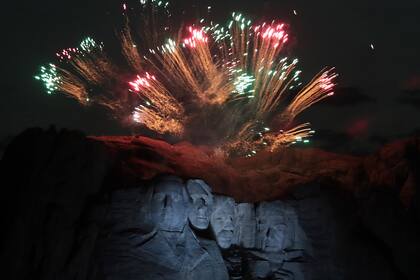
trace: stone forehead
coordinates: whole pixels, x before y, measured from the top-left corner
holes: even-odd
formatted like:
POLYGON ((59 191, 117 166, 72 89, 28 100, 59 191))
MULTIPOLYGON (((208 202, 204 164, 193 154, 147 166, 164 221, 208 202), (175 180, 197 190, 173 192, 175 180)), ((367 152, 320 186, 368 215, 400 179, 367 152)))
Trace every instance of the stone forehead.
POLYGON ((164 176, 158 178, 154 186, 154 193, 159 193, 163 192, 166 193, 171 192, 182 193, 185 191, 184 186, 182 179, 179 178, 174 176, 164 176))
POLYGON ((212 197, 212 191, 210 187, 202 180, 196 179, 192 179, 194 180, 188 180, 187 183, 186 187, 189 195, 191 196, 198 195, 196 196, 206 197, 206 196, 210 198, 212 197))
POLYGON ((257 210, 256 212, 257 218, 264 217, 269 217, 274 218, 278 217, 279 218, 283 218, 286 214, 287 208, 285 204, 283 202, 279 201, 274 201, 272 202, 262 202, 257 206, 257 210))
POLYGON ((222 196, 216 195, 218 196, 214 196, 213 205, 213 212, 223 210, 230 211, 233 213, 234 213, 235 207, 235 202, 233 198, 222 196))
POLYGON ((235 215, 240 218, 251 218, 249 219, 255 218, 255 209, 254 204, 248 203, 238 203, 235 208, 235 215))

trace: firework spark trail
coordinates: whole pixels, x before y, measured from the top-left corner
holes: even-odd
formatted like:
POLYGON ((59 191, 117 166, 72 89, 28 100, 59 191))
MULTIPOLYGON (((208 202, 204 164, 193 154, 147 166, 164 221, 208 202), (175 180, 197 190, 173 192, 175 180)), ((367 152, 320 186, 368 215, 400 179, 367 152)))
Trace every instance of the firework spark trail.
POLYGON ((60 68, 53 64, 49 64, 48 67, 41 67, 41 74, 34 77, 38 80, 42 80, 44 82, 46 89, 49 94, 59 90, 64 93, 68 96, 75 99, 84 105, 88 101, 87 92, 84 83, 79 79, 68 71, 60 68))
POLYGON ((66 48, 68 49, 64 49, 61 51, 56 53, 56 55, 60 60, 61 61, 67 60, 71 60, 73 56, 80 52, 79 51, 78 48, 66 48))
MULTIPOLYGON (((248 154, 244 154, 248 157, 255 155, 257 150, 262 150, 267 149, 272 152, 289 146, 296 143, 301 142, 307 143, 308 140, 303 140, 313 135, 314 131, 310 127, 310 123, 304 123, 286 131, 281 130, 278 132, 269 132, 269 128, 265 128, 267 133, 263 134, 261 132, 261 138, 256 140, 252 140, 253 135, 248 134, 246 141, 242 140, 237 140, 226 143, 222 150, 231 150, 235 151, 239 150, 243 150, 248 152, 248 154)), ((245 127, 243 133, 246 134, 247 132, 246 130, 252 127, 245 127)))
POLYGON ((156 111, 143 105, 139 105, 141 106, 136 107, 133 115, 133 120, 138 123, 140 123, 152 130, 162 133, 162 134, 167 133, 180 136, 184 133, 184 127, 182 123, 174 119, 166 118, 156 111))
MULTIPOLYGON (((144 124, 151 129, 159 132, 163 134, 172 132, 176 135, 179 135, 180 131, 179 126, 183 123, 184 110, 182 106, 166 89, 161 83, 157 81, 156 77, 146 72, 144 77, 137 76, 136 80, 129 83, 133 91, 139 94, 140 98, 144 100, 147 107, 144 106, 136 108, 136 112, 145 111, 147 116, 159 115, 162 120, 165 120, 171 123, 168 127, 162 126, 163 125, 156 126, 150 121, 144 124), (175 122, 178 125, 173 125, 175 122), (155 129, 157 127, 161 129, 155 129)), ((136 120, 136 122, 142 123, 140 122, 136 120)))
POLYGON ((103 48, 102 45, 98 45, 92 40, 88 37, 89 42, 82 41, 81 46, 83 51, 82 54, 74 56, 74 57, 70 62, 71 65, 78 74, 82 76, 85 80, 96 85, 103 85, 108 80, 113 77, 115 72, 109 59, 103 52, 103 48))
POLYGON ((333 69, 328 69, 322 71, 306 86, 298 93, 282 115, 286 116, 291 120, 296 118, 296 116, 314 104, 334 94, 332 90, 334 86, 333 80, 338 76, 333 71, 333 69))
POLYGON ((136 80, 129 83, 132 89, 140 95, 141 97, 146 99, 146 101, 150 102, 163 113, 169 115, 173 115, 178 117, 182 116, 184 112, 182 107, 179 103, 166 89, 161 83, 157 81, 156 77, 146 72, 145 76, 141 77, 138 75, 136 80))
POLYGON ((95 103, 107 107, 117 116, 125 120, 130 110, 132 121, 160 134, 171 134, 194 141, 194 133, 199 123, 199 130, 207 130, 218 139, 215 148, 224 150, 228 154, 237 154, 251 156, 259 150, 277 150, 298 142, 305 142, 313 133, 308 123, 293 126, 295 118, 307 108, 333 94, 334 80, 337 76, 332 69, 325 69, 299 90, 301 85, 300 76, 301 71, 297 69, 298 60, 281 56, 289 38, 285 24, 274 22, 256 25, 239 13, 233 13, 231 21, 225 26, 211 22, 207 26, 204 19, 200 20, 200 25, 191 25, 186 28, 181 24, 169 24, 161 15, 170 16, 167 2, 152 0, 141 0, 140 4, 142 13, 139 22, 132 23, 128 16, 135 9, 125 2, 122 10, 126 20, 119 37, 121 52, 131 70, 129 74, 114 65, 105 53, 103 44, 86 37, 77 48, 68 48, 56 53, 61 64, 41 68, 41 73, 35 78, 43 81, 49 94, 60 91, 84 104, 95 103), (291 88, 299 91, 293 97, 291 88), (127 82, 126 75, 131 75, 133 79, 127 82), (162 38, 172 33, 169 40, 162 38), (137 33, 132 31, 135 24, 137 33), (170 30, 178 30, 175 34, 170 30))
POLYGON ((272 152, 283 147, 286 147, 290 145, 300 141, 305 138, 310 137, 313 133, 310 127, 310 123, 304 123, 286 131, 281 131, 277 133, 270 133, 264 136, 264 140, 267 145, 272 152))
MULTIPOLYGON (((232 42, 230 55, 233 56, 245 71, 253 73, 254 77, 252 80, 253 88, 249 92, 254 106, 255 114, 253 118, 259 120, 267 120, 275 111, 281 102, 284 94, 299 77, 300 71, 295 71, 294 75, 290 77, 296 66, 297 59, 288 65, 286 57, 278 61, 279 55, 284 45, 288 40, 288 35, 284 29, 284 24, 278 24, 274 23, 268 24, 264 24, 249 28, 250 22, 248 21, 239 14, 233 14, 234 19, 230 22, 229 26, 232 31, 232 36, 228 37, 232 42), (252 59, 249 59, 249 53, 252 53, 252 59)), ((260 142, 265 143, 271 142, 272 149, 279 147, 279 143, 283 144, 293 142, 296 137, 304 137, 309 136, 310 129, 306 128, 307 124, 305 124, 305 130, 301 125, 291 129, 287 133, 271 134, 269 138, 263 137, 262 132, 257 132, 260 136, 260 142)), ((320 100, 325 97, 324 92, 312 90, 300 92, 289 110, 304 109, 305 105, 310 105, 320 100), (318 98, 314 98, 313 94, 318 98)), ((246 122, 243 127, 237 133, 239 141, 235 141, 229 145, 234 146, 240 146, 240 142, 250 142, 256 129, 251 129, 252 125, 246 122)), ((285 122, 288 126, 298 113, 283 115, 288 117, 285 122)), ((242 74, 239 78, 243 78, 242 74)))
POLYGON ((281 78, 282 72, 285 77, 288 77, 295 67, 295 64, 286 65, 286 61, 278 62, 275 61, 279 55, 287 39, 287 35, 283 29, 283 24, 274 26, 268 25, 260 27, 258 25, 253 32, 257 32, 254 41, 256 48, 254 52, 256 56, 253 67, 259 87, 255 89, 256 94, 256 98, 258 117, 262 118, 275 107, 277 107, 286 88, 288 87, 289 83, 284 84, 285 78, 281 78))
MULTIPOLYGON (((255 104, 256 118, 263 119, 279 105, 281 98, 290 86, 293 80, 287 80, 297 64, 297 60, 294 60, 292 64, 287 64, 287 59, 278 59, 283 48, 288 39, 288 35, 285 30, 285 25, 276 23, 264 24, 250 27, 251 21, 247 20, 240 14, 233 14, 234 19, 229 24, 232 36, 228 37, 231 41, 232 48, 230 53, 238 62, 239 68, 253 75, 255 80, 254 84, 254 88, 250 90, 253 94, 249 96, 255 104)), ((299 78, 295 75, 294 79, 299 78)))
POLYGON ((40 73, 39 75, 35 76, 35 79, 39 80, 43 82, 45 87, 48 94, 51 94, 59 89, 59 86, 61 78, 59 76, 57 72, 57 66, 51 63, 46 67, 47 66, 41 66, 40 73))
POLYGON ((132 37, 130 28, 129 26, 129 22, 127 21, 126 25, 122 32, 121 31, 120 37, 122 52, 125 58, 129 64, 133 69, 139 73, 144 71, 143 66, 143 60, 140 55, 137 49, 137 45, 135 43, 132 37))
MULTIPOLYGON (((177 84, 179 88, 192 92, 196 98, 198 98, 203 105, 210 104, 222 104, 228 99, 233 89, 233 85, 231 84, 225 70, 221 69, 214 63, 211 51, 208 43, 208 39, 201 29, 189 27, 189 37, 182 40, 182 45, 178 45, 174 40, 169 40, 167 44, 163 45, 160 52, 152 51, 152 53, 158 62, 154 65, 163 65, 164 71, 163 76, 172 83, 177 84)), ((159 69, 159 66, 154 67, 159 69)))
POLYGON ((64 93, 80 102, 80 103, 85 104, 90 101, 89 100, 87 90, 84 83, 79 79, 71 73, 68 71, 60 68, 59 70, 60 74, 60 80, 59 87, 64 93))
POLYGON ((195 93, 196 96, 200 98, 202 96, 200 84, 198 79, 194 70, 191 66, 190 62, 181 48, 171 39, 166 46, 167 50, 162 53, 160 57, 160 61, 164 67, 166 74, 165 76, 173 82, 177 83, 180 87, 191 92, 195 93))
POLYGON ((190 51, 191 58, 193 61, 192 65, 196 66, 194 70, 196 73, 200 73, 205 79, 202 83, 201 90, 197 93, 201 100, 210 104, 223 104, 228 99, 232 92, 233 88, 226 71, 217 66, 214 61, 209 45, 209 39, 202 29, 194 28, 190 26, 188 29, 191 36, 183 41, 190 51))

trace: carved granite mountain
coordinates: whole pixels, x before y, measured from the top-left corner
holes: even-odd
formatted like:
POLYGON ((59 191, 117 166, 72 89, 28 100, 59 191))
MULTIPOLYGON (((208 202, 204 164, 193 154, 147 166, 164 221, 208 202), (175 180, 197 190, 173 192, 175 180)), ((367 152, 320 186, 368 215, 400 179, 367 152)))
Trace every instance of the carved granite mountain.
MULTIPOLYGON (((124 232, 124 227, 141 225, 143 234, 148 231, 146 220, 133 216, 125 195, 115 197, 114 192, 124 193, 137 188, 146 190, 155 176, 163 173, 175 175, 185 182, 189 179, 203 179, 216 195, 232 196, 238 203, 245 202, 258 206, 262 201, 285 200, 294 212, 292 222, 298 222, 311 245, 310 261, 293 265, 285 270, 294 271, 295 279, 418 279, 420 269, 417 263, 420 258, 419 225, 420 217, 418 188, 420 181, 420 139, 414 138, 391 143, 372 155, 365 157, 335 154, 314 149, 292 148, 278 154, 261 153, 254 158, 224 161, 204 147, 196 147, 186 143, 171 145, 165 142, 142 137, 86 137, 77 131, 30 129, 15 138, 7 148, 0 163, 0 179, 2 183, 1 212, 2 221, 0 261, 3 279, 108 279, 98 264, 100 250, 107 248, 103 243, 107 236, 104 230, 112 222, 118 232, 124 232), (107 214, 112 204, 116 211, 112 217, 107 214)), ((249 261, 249 252, 237 251, 226 252, 222 250, 223 257, 233 256, 240 261, 233 271, 236 276, 247 271, 240 265, 249 261)), ((252 212, 248 211, 249 206, 241 206, 239 232, 249 232, 240 229, 252 226, 252 212)), ((201 240, 211 240, 212 231, 205 231, 197 235, 199 247, 214 252, 214 246, 201 240)), ((238 234, 243 236, 242 247, 252 247, 247 234, 238 234)), ((193 204, 200 210, 201 197, 193 204)), ((204 225, 197 220, 195 231, 204 225)), ((198 193, 205 196, 206 190, 198 193)), ((204 198, 202 203, 211 203, 204 198)), ((267 267, 263 262, 258 267, 267 267)))
POLYGON ((174 174, 186 178, 201 178, 211 185, 214 192, 234 197, 238 201, 250 202, 270 200, 286 196, 295 187, 316 181, 324 183, 355 194, 364 191, 378 188, 383 189, 389 189, 398 192, 406 207, 410 206, 420 180, 420 138, 405 139, 386 145, 375 154, 365 157, 337 154, 315 149, 310 149, 289 148, 275 154, 263 152, 252 158, 242 158, 223 160, 206 147, 197 147, 187 143, 181 143, 172 145, 165 142, 144 137, 108 137, 91 137, 89 138, 103 143, 109 152, 115 160, 114 171, 124 177, 142 179, 149 179, 160 173, 174 174))

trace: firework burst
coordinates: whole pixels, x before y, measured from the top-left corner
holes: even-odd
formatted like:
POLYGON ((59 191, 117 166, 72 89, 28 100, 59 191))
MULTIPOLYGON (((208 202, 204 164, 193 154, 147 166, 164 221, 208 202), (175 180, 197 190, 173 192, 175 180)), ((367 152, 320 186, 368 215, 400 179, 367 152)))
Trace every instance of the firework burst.
POLYGON ((296 117, 307 108, 333 94, 334 81, 337 76, 332 68, 325 68, 304 86, 300 79, 301 70, 297 69, 298 60, 282 56, 289 40, 287 25, 274 21, 257 25, 239 13, 233 13, 230 21, 225 25, 208 23, 203 19, 190 26, 170 23, 169 3, 155 0, 141 0, 134 9, 126 2, 122 6, 125 23, 118 37, 125 62, 116 63, 106 54, 104 45, 90 38, 83 40, 78 47, 65 49, 56 53, 59 62, 42 68, 36 79, 43 81, 48 93, 61 92, 77 100, 83 104, 94 103, 107 107, 115 117, 125 120, 130 117, 132 126, 142 126, 162 135, 174 135, 181 139, 212 145, 218 150, 222 149, 226 154, 251 156, 262 150, 274 151, 298 142, 306 142, 314 132, 308 123, 295 124, 296 117), (133 25, 133 11, 142 14, 133 25))

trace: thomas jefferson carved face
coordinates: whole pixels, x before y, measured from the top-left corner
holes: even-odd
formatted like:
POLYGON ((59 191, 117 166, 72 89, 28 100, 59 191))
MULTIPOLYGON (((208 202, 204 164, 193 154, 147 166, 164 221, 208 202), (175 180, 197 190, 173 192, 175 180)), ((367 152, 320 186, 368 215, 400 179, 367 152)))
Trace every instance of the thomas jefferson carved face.
POLYGON ((151 201, 152 215, 155 222, 160 230, 173 232, 174 231, 178 232, 182 231, 187 221, 188 199, 182 180, 176 177, 170 176, 160 177, 159 179, 154 187, 151 201))
POLYGON ((257 209, 257 232, 256 236, 257 242, 257 247, 262 250, 268 252, 278 252, 284 249, 286 236, 286 229, 287 229, 285 216, 284 207, 281 202, 262 202, 257 209))
POLYGON ((210 221, 212 230, 215 236, 217 243, 222 249, 226 249, 230 247, 234 240, 234 213, 235 203, 233 199, 228 197, 220 196, 215 196, 213 211, 210 221))
POLYGON ((207 229, 209 225, 210 214, 210 210, 213 204, 213 196, 210 188, 204 181, 200 180, 189 180, 187 183, 187 191, 189 195, 191 204, 189 214, 189 220, 191 224, 195 229, 202 230, 207 229))

